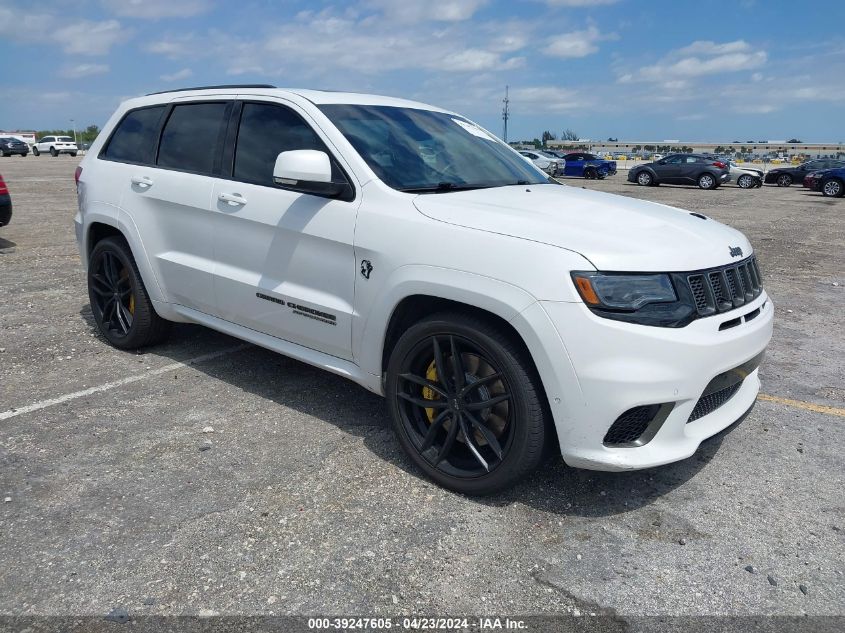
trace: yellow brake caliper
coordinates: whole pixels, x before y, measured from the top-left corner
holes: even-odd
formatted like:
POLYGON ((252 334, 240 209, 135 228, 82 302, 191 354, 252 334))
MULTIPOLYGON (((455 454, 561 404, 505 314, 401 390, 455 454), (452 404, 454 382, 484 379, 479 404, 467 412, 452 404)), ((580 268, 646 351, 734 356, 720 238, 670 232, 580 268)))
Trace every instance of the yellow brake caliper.
MULTIPOLYGON (((134 317, 135 304, 135 300, 134 293, 130 293, 128 310, 134 317)), ((124 268, 121 272, 121 278, 128 278, 129 274, 128 269, 124 268)))
MULTIPOLYGON (((433 360, 426 371, 426 378, 431 382, 436 383, 438 379, 435 363, 433 360)), ((423 398, 427 400, 437 400, 437 395, 435 391, 427 387, 423 387, 422 392, 423 398)), ((425 410, 429 423, 430 423, 434 420, 435 410, 434 408, 426 408, 425 410)))

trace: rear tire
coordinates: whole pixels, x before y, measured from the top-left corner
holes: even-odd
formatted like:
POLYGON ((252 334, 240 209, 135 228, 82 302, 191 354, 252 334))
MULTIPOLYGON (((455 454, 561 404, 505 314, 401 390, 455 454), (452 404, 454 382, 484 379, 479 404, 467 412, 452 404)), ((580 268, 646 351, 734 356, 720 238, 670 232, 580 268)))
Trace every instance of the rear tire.
POLYGON ((824 196, 829 197, 843 197, 845 194, 845 183, 839 179, 831 179, 822 183, 821 190, 824 196))
POLYGON ((49 151, 52 157, 54 157, 54 158, 58 156, 58 154, 57 150, 53 147, 51 147, 49 151))
POLYGON ((793 181, 792 177, 788 174, 783 174, 778 176, 776 180, 777 186, 782 187, 788 187, 792 185, 793 181))
POLYGON ((698 181, 698 185, 700 189, 707 190, 711 190, 715 189, 718 185, 716 178, 712 174, 708 173, 704 173, 699 176, 698 181))
POLYGON ((37 157, 40 155, 40 152, 38 148, 37 147, 33 147, 33 155, 37 157))
POLYGON ((414 463, 439 485, 463 494, 484 495, 504 490, 538 467, 544 457, 547 429, 547 408, 539 378, 527 352, 506 330, 482 318, 459 312, 446 312, 430 316, 413 325, 402 335, 391 353, 387 371, 386 392, 394 428, 402 447, 414 463))
POLYGON ((155 311, 127 242, 121 237, 109 237, 97 242, 89 258, 88 275, 88 285, 89 299, 96 324, 101 334, 114 346, 121 349, 136 349, 158 343, 164 340, 169 333, 170 323, 159 316, 155 311))
POLYGON ((73 157, 77 157, 77 152, 72 152, 69 154, 73 157))
POLYGON ((653 177, 651 173, 647 171, 641 171, 636 177, 637 183, 641 186, 652 186, 655 182, 653 177))

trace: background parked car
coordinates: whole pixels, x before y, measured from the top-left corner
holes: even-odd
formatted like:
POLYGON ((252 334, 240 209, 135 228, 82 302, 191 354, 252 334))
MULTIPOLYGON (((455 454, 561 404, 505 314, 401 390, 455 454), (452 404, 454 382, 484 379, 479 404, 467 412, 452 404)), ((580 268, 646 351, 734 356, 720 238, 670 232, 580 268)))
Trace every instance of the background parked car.
POLYGON ((9 223, 12 215, 12 204, 8 189, 1 174, 0 176, 0 226, 4 226, 9 223))
POLYGON ((762 170, 739 165, 731 160, 723 160, 719 162, 725 162, 729 167, 729 172, 732 180, 741 188, 757 188, 762 187, 764 174, 762 170))
POLYGON ((843 197, 845 194, 845 167, 841 167, 809 173, 804 179, 803 185, 808 188, 814 191, 819 191, 828 197, 843 197))
POLYGON ((24 142, 18 139, 10 137, 0 137, 0 154, 4 157, 10 156, 16 154, 26 157, 29 152, 29 146, 24 142))
POLYGON ((519 153, 532 161, 535 166, 552 176, 562 172, 562 161, 555 157, 536 150, 520 150, 519 153))
POLYGON ((767 184, 776 184, 782 187, 788 187, 794 183, 802 183, 806 175, 811 172, 827 169, 845 167, 845 161, 826 159, 819 159, 810 161, 795 166, 779 167, 771 170, 765 176, 764 182, 767 184))
POLYGON ((34 143, 33 150, 33 155, 38 156, 43 152, 49 152, 54 158, 60 154, 66 153, 76 157, 78 152, 78 147, 71 137, 65 136, 46 136, 34 143))
POLYGON ((637 183, 642 186, 652 186, 662 184, 696 184, 703 189, 714 189, 724 183, 729 182, 731 178, 728 165, 724 162, 712 160, 703 155, 691 154, 674 154, 657 161, 640 165, 629 170, 628 181, 637 183))
POLYGON ((568 154, 563 157, 564 163, 564 175, 568 176, 583 177, 589 179, 604 179, 609 175, 613 175, 617 173, 617 165, 615 161, 603 159, 589 153, 577 152, 568 154))

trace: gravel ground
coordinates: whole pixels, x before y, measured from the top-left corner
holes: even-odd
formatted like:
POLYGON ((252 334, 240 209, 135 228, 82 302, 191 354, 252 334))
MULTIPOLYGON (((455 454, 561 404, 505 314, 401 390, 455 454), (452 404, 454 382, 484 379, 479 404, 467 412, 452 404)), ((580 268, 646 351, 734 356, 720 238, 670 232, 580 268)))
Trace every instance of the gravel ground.
POLYGON ((134 617, 152 614, 612 614, 622 621, 636 615, 845 615, 844 438, 841 413, 845 403, 845 303, 845 202, 794 188, 744 191, 730 185, 711 192, 679 187, 642 188, 625 182, 625 172, 605 181, 566 180, 570 184, 672 204, 704 213, 745 231, 757 249, 766 285, 777 309, 775 335, 761 372, 765 394, 833 408, 832 414, 761 399, 745 420, 704 444, 693 459, 640 473, 609 474, 574 470, 558 461, 505 495, 484 499, 464 498, 433 486, 401 455, 381 399, 338 377, 196 326, 177 325, 169 342, 138 355, 112 349, 95 333, 71 226, 76 203, 72 177, 77 158, 0 158, 16 208, 11 225, 0 230, 0 413, 89 388, 89 394, 0 419, 0 615, 104 615, 119 607, 134 617))

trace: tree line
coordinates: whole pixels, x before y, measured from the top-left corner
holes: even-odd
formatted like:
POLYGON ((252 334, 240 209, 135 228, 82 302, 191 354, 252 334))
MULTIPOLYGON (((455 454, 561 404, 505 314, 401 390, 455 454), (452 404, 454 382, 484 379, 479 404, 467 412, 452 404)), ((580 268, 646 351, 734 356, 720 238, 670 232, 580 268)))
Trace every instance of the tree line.
MULTIPOLYGON (((84 143, 92 143, 99 133, 100 130, 98 126, 92 124, 83 129, 77 129, 75 134, 77 142, 84 143)), ((46 136, 63 136, 74 137, 74 129, 54 129, 52 130, 39 130, 35 132, 36 140, 46 136)))

